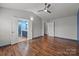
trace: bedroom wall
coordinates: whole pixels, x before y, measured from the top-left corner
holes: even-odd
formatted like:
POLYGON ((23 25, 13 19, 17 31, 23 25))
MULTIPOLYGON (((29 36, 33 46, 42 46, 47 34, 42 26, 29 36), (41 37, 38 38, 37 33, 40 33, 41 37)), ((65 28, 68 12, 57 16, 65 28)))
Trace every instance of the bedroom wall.
POLYGON ((77 40, 77 16, 70 16, 68 17, 61 18, 59 19, 55 19, 55 36, 65 38, 76 40, 77 40))
MULTIPOLYGON (((33 29, 33 37, 41 36, 42 35, 41 31, 42 31, 41 27, 43 27, 39 24, 41 23, 40 17, 39 17, 35 14, 31 12, 27 11, 15 10, 14 9, 2 8, 0 6, 0 46, 6 45, 11 43, 11 41, 15 43, 18 41, 17 37, 13 39, 12 36, 12 32, 11 34, 12 30, 12 24, 14 20, 17 20, 20 18, 16 18, 18 17, 25 18, 29 20, 31 24, 30 23, 30 27, 29 32, 30 30, 29 35, 29 39, 31 39, 31 34, 33 29), (30 17, 33 17, 34 20, 33 23, 31 23, 32 21, 31 22, 30 17), (32 29, 30 28, 32 27, 32 29), (15 17, 15 16, 16 16, 17 17, 15 17), (33 25, 34 26, 32 26, 32 25, 33 25)), ((16 31, 15 33, 16 35, 14 36, 17 36, 16 31)), ((18 21, 14 21, 16 22, 18 21)), ((15 25, 16 25, 16 24, 15 23, 15 25)))
POLYGON ((36 16, 36 20, 35 18, 33 22, 32 20, 33 25, 32 28, 32 36, 33 38, 38 37, 43 35, 42 30, 43 32, 42 27, 42 19, 40 17, 36 16))
MULTIPOLYGON (((70 39, 77 40, 77 16, 67 16, 69 17, 65 17, 54 19, 52 20, 55 20, 55 36, 57 37, 66 38, 70 39)), ((54 35, 50 33, 53 33, 53 30, 50 29, 54 27, 51 25, 51 26, 47 26, 47 30, 48 28, 49 30, 48 29, 46 33, 50 36, 52 36, 54 35)), ((49 23, 50 24, 54 23, 52 22, 54 21, 50 22, 49 23)), ((49 22, 45 22, 47 23, 49 22)))

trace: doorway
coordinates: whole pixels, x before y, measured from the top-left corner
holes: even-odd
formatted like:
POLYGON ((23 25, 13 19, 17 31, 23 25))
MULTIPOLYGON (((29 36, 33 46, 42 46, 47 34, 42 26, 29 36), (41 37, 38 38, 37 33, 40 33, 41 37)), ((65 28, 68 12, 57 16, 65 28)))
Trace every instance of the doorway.
POLYGON ((55 21, 51 22, 46 22, 44 25, 44 33, 46 36, 55 37, 55 21))
POLYGON ((18 36, 20 39, 20 41, 25 40, 27 39, 28 33, 28 21, 25 19, 20 19, 22 20, 18 20, 18 36))
POLYGON ((11 25, 11 42, 10 40, 11 44, 13 44, 20 42, 25 41, 32 39, 32 21, 28 19, 25 18, 13 17, 13 20, 10 22, 12 22, 11 25))

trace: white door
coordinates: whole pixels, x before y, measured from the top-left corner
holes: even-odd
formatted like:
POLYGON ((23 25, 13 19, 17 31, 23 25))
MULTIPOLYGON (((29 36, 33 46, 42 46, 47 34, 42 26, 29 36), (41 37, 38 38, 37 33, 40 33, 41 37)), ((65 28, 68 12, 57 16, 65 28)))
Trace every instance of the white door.
POLYGON ((18 35, 18 19, 17 18, 13 18, 12 20, 11 27, 11 44, 15 44, 15 43, 19 42, 18 35))
POLYGON ((55 30, 54 26, 54 22, 49 22, 51 23, 47 23, 47 32, 48 36, 54 36, 54 28, 55 30))

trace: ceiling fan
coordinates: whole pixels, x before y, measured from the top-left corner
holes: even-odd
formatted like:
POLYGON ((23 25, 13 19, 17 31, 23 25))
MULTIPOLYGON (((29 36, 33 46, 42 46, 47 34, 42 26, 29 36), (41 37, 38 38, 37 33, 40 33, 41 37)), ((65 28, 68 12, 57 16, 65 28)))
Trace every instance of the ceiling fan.
POLYGON ((50 12, 52 11, 48 10, 51 5, 52 4, 45 3, 45 5, 44 9, 40 10, 38 10, 38 12, 45 11, 43 12, 52 13, 50 12))

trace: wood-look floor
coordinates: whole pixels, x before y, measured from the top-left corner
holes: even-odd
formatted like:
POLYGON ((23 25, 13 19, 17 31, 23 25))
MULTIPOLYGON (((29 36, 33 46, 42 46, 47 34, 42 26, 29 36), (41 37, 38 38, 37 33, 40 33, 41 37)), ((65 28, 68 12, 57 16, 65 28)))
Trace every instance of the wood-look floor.
POLYGON ((67 40, 56 38, 54 38, 45 36, 43 37, 38 38, 23 42, 9 46, 3 47, 0 48, 0 56, 61 56, 66 55, 68 56, 73 55, 71 56, 75 55, 74 56, 78 55, 77 50, 78 52, 77 47, 77 42, 75 41, 67 40))

